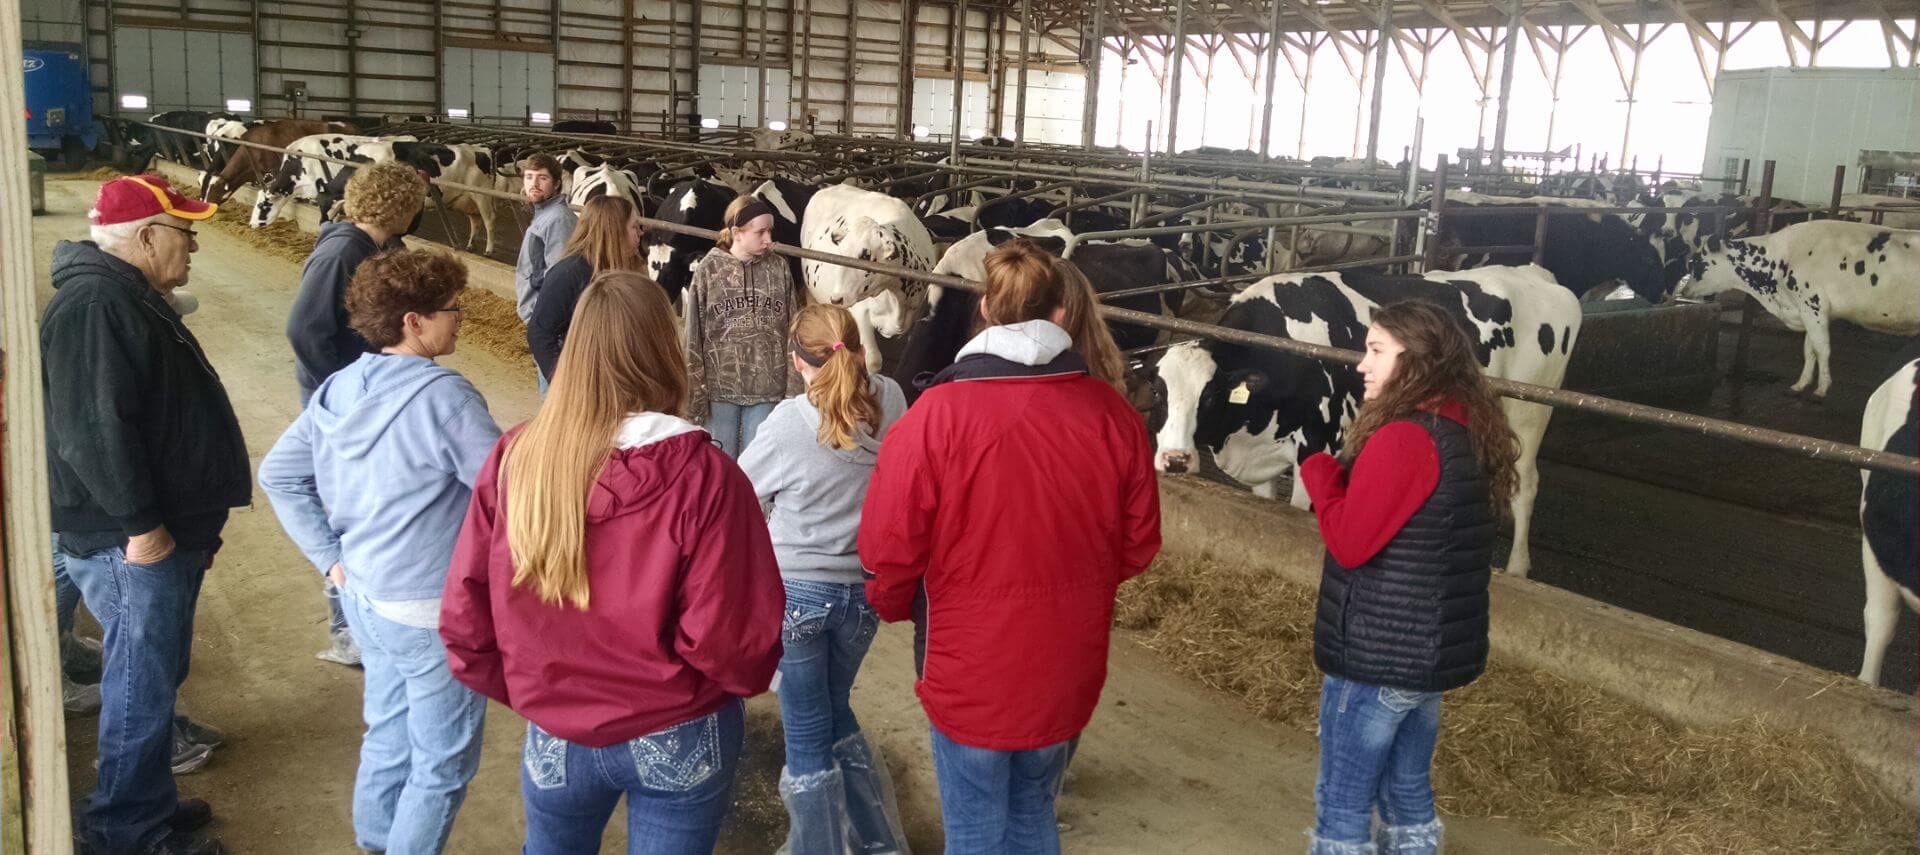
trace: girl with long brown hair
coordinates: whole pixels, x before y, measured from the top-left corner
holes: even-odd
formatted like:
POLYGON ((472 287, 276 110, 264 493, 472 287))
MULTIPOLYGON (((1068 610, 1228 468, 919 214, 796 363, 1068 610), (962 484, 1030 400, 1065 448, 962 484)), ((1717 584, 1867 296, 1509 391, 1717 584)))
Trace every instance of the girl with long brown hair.
POLYGON ((597 852, 605 820, 625 795, 631 852, 711 852, 726 808, 743 738, 742 699, 766 691, 777 666, 783 597, 771 543, 751 484, 702 429, 680 417, 688 390, 674 317, 663 290, 640 273, 600 273, 580 297, 549 394, 532 420, 504 436, 484 465, 454 554, 443 602, 441 631, 456 678, 529 719, 522 771, 528 853, 597 852))
POLYGON ((544 381, 551 383, 579 296, 595 275, 611 271, 643 271, 645 265, 638 248, 644 234, 635 205, 619 196, 601 196, 587 202, 577 225, 563 250, 564 257, 545 271, 540 295, 527 322, 527 342, 544 381))
POLYGON ((786 752, 778 789, 791 817, 785 851, 793 855, 840 855, 847 852, 907 852, 887 769, 862 731, 850 704, 850 689, 880 621, 865 601, 861 563, 856 546, 861 508, 886 430, 906 409, 905 397, 893 379, 869 375, 853 315, 839 306, 816 304, 799 311, 789 337, 792 366, 807 382, 805 395, 784 400, 773 409, 739 460, 766 510, 786 595, 779 693, 786 752))
POLYGON ((1325 675, 1320 706, 1321 757, 1311 853, 1330 855, 1356 852, 1433 853, 1441 846, 1442 826, 1435 813, 1429 774, 1443 693, 1469 684, 1483 671, 1488 650, 1488 587, 1495 528, 1515 489, 1516 438, 1460 323, 1434 302, 1411 300, 1374 309, 1360 368, 1365 396, 1338 459, 1321 452, 1301 463, 1300 474, 1327 545, 1314 630, 1316 663, 1325 675))
POLYGON ((705 425, 729 456, 738 457, 777 402, 798 390, 798 376, 791 372, 785 340, 791 320, 800 307, 789 264, 771 252, 774 218, 771 206, 755 197, 743 194, 728 205, 716 247, 698 262, 683 298, 687 366, 691 380, 690 419, 705 425))

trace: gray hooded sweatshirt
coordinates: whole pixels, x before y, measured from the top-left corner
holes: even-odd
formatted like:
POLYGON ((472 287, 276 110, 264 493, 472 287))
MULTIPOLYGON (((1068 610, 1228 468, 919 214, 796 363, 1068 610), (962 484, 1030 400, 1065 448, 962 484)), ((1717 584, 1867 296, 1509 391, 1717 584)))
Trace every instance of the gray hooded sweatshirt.
POLYGON ((749 477, 768 516, 767 522, 780 572, 785 580, 854 584, 864 581, 856 544, 861 510, 884 433, 907 409, 901 388, 890 377, 874 376, 871 387, 881 403, 882 423, 877 433, 857 432, 854 449, 837 449, 824 446, 817 437, 822 415, 804 395, 779 402, 761 425, 753 441, 742 454, 738 463, 749 477))

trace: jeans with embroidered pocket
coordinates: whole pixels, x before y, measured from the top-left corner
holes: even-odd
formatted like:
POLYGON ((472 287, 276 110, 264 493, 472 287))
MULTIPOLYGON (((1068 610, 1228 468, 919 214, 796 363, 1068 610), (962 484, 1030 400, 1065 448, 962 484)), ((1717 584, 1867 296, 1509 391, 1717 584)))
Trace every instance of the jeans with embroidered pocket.
POLYGON ((1312 835, 1312 855, 1357 855, 1375 852, 1403 855, 1427 855, 1437 850, 1441 831, 1434 807, 1429 773, 1438 732, 1442 692, 1416 692, 1358 682, 1330 675, 1324 678, 1320 709, 1320 760, 1316 791, 1316 823, 1312 835), (1376 809, 1381 820, 1377 835, 1371 825, 1376 809))
POLYGON ((525 855, 569 855, 599 852, 605 826, 623 794, 627 799, 628 855, 705 855, 713 850, 724 818, 744 736, 743 703, 731 698, 714 712, 632 740, 598 748, 567 742, 530 723, 523 749, 522 790, 527 823, 525 855))

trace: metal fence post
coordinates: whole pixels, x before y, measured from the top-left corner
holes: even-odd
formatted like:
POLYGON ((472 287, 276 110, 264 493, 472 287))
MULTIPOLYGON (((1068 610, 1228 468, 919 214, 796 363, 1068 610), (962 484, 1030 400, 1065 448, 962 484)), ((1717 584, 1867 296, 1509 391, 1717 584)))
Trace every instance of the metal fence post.
POLYGON ((1423 258, 1422 268, 1423 272, 1432 270, 1438 265, 1440 226, 1447 186, 1449 168, 1448 157, 1443 153, 1438 156, 1434 176, 1434 182, 1428 215, 1419 232, 1424 241, 1421 254, 1423 258))

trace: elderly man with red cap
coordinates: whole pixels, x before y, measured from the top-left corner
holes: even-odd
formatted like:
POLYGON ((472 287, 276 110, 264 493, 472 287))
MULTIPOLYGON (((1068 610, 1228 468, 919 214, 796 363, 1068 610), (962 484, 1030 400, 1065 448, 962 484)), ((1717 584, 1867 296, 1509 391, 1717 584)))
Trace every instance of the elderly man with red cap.
POLYGON ((41 321, 52 526, 68 572, 104 629, 98 783, 84 815, 85 836, 93 853, 219 853, 220 843, 195 831, 212 817, 205 801, 180 801, 172 776, 175 696, 187 675, 196 603, 204 574, 211 565, 230 509, 250 504, 249 456, 223 382, 168 297, 187 281, 197 222, 214 215, 214 205, 181 197, 155 176, 117 178, 103 185, 90 217, 92 241, 58 243, 51 268, 55 293, 41 321))

